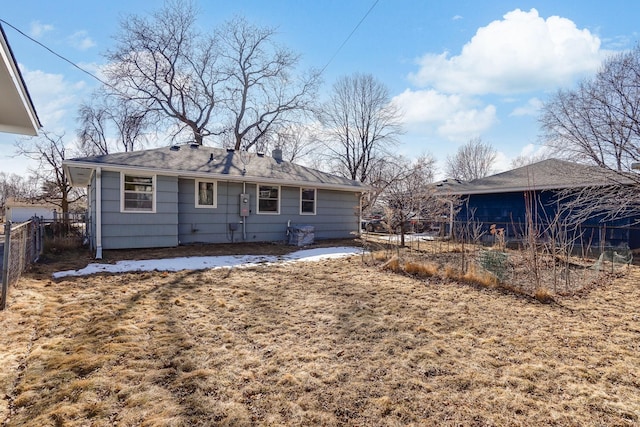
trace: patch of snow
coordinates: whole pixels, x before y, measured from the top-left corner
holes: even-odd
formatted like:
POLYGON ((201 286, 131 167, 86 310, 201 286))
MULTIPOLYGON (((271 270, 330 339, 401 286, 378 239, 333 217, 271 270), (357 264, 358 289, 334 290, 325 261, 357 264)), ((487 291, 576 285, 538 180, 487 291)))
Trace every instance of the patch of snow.
POLYGON ((183 270, 195 270, 229 268, 245 268, 260 265, 269 265, 279 263, 306 262, 313 262, 325 259, 339 258, 361 253, 362 249, 354 247, 327 247, 301 250, 282 256, 255 256, 251 255, 235 256, 206 256, 143 260, 123 260, 112 264, 90 263, 84 269, 63 271, 52 273, 55 279, 72 276, 82 276, 100 273, 117 273, 151 271, 162 271, 175 272, 183 270))

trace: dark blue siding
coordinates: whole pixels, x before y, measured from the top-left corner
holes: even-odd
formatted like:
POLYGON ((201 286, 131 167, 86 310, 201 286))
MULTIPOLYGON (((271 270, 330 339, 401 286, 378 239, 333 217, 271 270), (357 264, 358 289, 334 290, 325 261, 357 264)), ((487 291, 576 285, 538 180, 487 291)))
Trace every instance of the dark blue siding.
MULTIPOLYGON (((533 221, 542 226, 556 216, 558 206, 556 200, 556 193, 552 191, 539 191, 535 192, 516 192, 492 194, 474 194, 466 196, 456 219, 459 223, 471 220, 482 223, 486 232, 492 224, 505 229, 507 239, 515 239, 523 235, 526 228, 528 205, 533 215, 533 221)), ((611 221, 603 221, 602 217, 596 215, 583 222, 577 232, 583 245, 594 247, 602 245, 612 246, 627 245, 631 248, 640 248, 640 230, 631 226, 638 218, 628 218, 611 221)))

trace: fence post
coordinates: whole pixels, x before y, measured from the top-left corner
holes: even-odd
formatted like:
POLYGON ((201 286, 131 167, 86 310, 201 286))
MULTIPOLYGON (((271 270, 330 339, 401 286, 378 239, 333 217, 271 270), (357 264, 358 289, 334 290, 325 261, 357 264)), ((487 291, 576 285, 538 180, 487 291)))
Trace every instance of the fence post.
POLYGON ((40 216, 38 220, 38 233, 37 237, 38 247, 38 258, 43 254, 44 248, 43 242, 44 236, 44 217, 40 216))
POLYGON ((11 244, 10 238, 11 234, 11 221, 7 221, 5 224, 5 229, 4 252, 3 256, 2 279, 2 286, 0 306, 0 310, 4 310, 6 308, 7 292, 9 281, 9 255, 11 244))

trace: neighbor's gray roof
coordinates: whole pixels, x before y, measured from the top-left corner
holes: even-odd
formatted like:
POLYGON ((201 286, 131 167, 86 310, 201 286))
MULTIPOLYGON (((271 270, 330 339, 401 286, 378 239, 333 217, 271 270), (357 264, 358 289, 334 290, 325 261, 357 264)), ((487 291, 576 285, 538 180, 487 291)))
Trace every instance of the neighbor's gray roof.
POLYGON ((286 161, 277 161, 273 157, 245 152, 235 152, 217 148, 187 144, 183 145, 138 151, 116 153, 104 155, 66 160, 62 163, 67 169, 72 185, 79 186, 86 186, 94 169, 100 166, 103 170, 134 171, 164 175, 221 179, 242 182, 276 183, 283 185, 295 185, 306 184, 318 187, 362 191, 369 188, 359 182, 323 172, 286 161))
POLYGON ((621 175, 603 168, 575 163, 556 159, 548 159, 536 163, 483 178, 478 179, 468 182, 462 182, 452 179, 445 180, 437 184, 438 190, 446 194, 459 195, 495 193, 501 193, 532 190, 553 190, 582 187, 611 185, 619 183, 630 184, 634 182, 626 179, 621 175))

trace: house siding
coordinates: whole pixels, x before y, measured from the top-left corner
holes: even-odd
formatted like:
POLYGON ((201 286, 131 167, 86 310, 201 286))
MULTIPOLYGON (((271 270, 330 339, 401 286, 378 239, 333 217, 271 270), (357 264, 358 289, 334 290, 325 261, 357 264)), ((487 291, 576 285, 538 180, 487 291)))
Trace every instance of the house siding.
POLYGON ((287 225, 314 225, 316 239, 348 238, 358 231, 358 216, 359 196, 354 192, 335 191, 318 189, 316 195, 316 215, 300 215, 300 187, 280 186, 280 214, 257 214, 256 183, 245 183, 244 189, 250 196, 250 214, 245 220, 243 232, 243 218, 239 216, 239 195, 243 192, 243 184, 221 181, 217 182, 217 208, 195 208, 195 179, 180 179, 178 183, 178 222, 179 244, 208 243, 282 241, 287 240, 287 225), (237 224, 237 231, 231 232, 229 224, 237 224))
POLYGON ((141 213, 121 212, 121 183, 120 172, 103 172, 102 177, 102 249, 109 249, 167 247, 178 246, 178 181, 177 177, 156 176, 156 213, 141 213))
MULTIPOLYGON (((471 219, 483 224, 485 233, 492 224, 505 229, 505 235, 508 240, 521 238, 526 231, 527 211, 524 192, 508 192, 510 193, 476 194, 466 196, 467 202, 463 204, 461 209, 456 218, 457 221, 465 222, 471 219)), ((592 247, 628 245, 631 249, 640 248, 640 229, 633 225, 637 218, 627 218, 611 221, 603 221, 601 216, 595 215, 580 224, 574 235, 578 236, 575 245, 592 247)), ((535 205, 532 212, 538 216, 533 219, 535 224, 546 224, 556 215, 557 207, 555 201, 556 193, 552 191, 535 191, 535 205)), ((485 238, 489 240, 492 238, 487 231, 485 238)))

